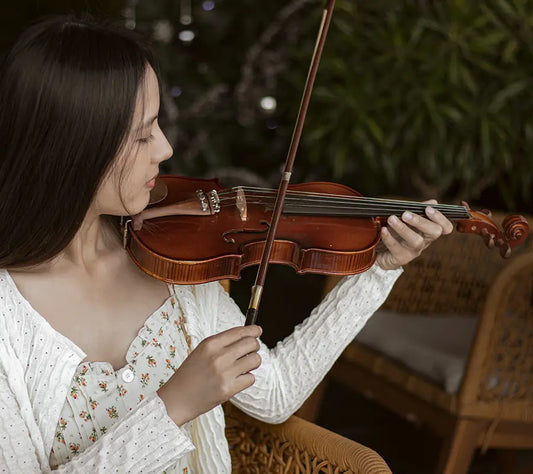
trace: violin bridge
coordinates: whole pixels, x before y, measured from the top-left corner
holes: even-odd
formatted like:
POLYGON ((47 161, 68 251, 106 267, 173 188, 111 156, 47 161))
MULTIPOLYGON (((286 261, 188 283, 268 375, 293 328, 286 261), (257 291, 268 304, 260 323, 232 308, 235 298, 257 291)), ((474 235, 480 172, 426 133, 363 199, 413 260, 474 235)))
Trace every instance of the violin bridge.
POLYGON ((245 195, 244 191, 242 187, 238 187, 237 189, 236 187, 236 206, 239 212, 241 220, 243 221, 247 221, 247 204, 245 195))

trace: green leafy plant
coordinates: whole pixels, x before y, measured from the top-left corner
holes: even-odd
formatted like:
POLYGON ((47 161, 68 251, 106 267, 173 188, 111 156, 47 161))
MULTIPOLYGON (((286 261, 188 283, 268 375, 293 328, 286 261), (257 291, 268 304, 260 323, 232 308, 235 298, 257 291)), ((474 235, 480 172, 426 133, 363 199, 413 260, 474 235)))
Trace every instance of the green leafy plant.
MULTIPOLYGON (((413 196, 435 196, 441 199, 476 199, 489 189, 497 192, 507 207, 532 205, 533 176, 533 2, 528 0, 448 1, 381 0, 371 1, 339 0, 333 18, 304 136, 304 157, 311 165, 369 194, 387 192, 413 196)), ((309 46, 294 52, 302 65, 307 59, 302 52, 309 50, 309 46)))

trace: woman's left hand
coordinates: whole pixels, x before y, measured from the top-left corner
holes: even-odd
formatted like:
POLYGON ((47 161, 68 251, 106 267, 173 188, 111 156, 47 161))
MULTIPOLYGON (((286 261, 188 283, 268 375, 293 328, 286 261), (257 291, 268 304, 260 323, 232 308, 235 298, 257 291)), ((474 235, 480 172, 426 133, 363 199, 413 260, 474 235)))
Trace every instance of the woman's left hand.
POLYGON ((408 263, 422 253, 422 251, 443 234, 450 234, 453 230, 453 224, 442 214, 437 210, 429 206, 437 203, 436 199, 424 202, 429 205, 425 210, 427 218, 422 217, 406 211, 401 215, 401 220, 394 216, 390 216, 387 221, 388 225, 393 232, 392 234, 388 227, 383 227, 381 237, 384 246, 383 251, 378 251, 376 262, 384 270, 396 269, 408 263))

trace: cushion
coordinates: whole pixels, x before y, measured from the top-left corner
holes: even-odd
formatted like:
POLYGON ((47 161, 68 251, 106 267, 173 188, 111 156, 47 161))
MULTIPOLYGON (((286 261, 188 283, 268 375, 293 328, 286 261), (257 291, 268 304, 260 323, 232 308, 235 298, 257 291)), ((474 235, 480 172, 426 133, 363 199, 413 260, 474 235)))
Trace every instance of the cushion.
POLYGON ((465 370, 470 348, 474 337, 478 318, 472 316, 399 314, 391 311, 381 310, 375 313, 356 337, 356 341, 372 348, 403 364, 414 371, 426 376, 441 386, 449 393, 456 393, 459 389, 465 370))

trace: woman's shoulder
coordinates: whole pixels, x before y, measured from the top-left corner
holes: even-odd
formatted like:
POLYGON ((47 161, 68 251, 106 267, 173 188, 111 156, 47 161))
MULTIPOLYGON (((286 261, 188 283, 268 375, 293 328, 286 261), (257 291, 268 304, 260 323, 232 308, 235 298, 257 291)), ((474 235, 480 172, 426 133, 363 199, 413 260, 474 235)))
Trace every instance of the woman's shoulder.
MULTIPOLYGON (((16 342, 22 340, 23 330, 28 327, 28 320, 23 308, 22 301, 17 300, 17 293, 9 274, 6 269, 0 269, 0 344, 4 349, 8 348, 7 353, 12 353, 13 349, 17 352, 14 346, 16 342)), ((6 354, 2 349, 2 354, 6 354)))
POLYGON ((18 293, 11 277, 6 269, 0 269, 0 313, 13 312, 14 308, 18 306, 22 305, 22 301, 18 297, 18 293))
POLYGON ((37 317, 35 317, 33 310, 29 304, 20 293, 8 270, 4 269, 0 269, 0 334, 4 339, 6 334, 16 338, 22 335, 27 336, 31 334, 33 335, 42 329, 42 325, 37 317))
POLYGON ((7 287, 9 275, 8 271, 4 268, 0 268, 0 291, 2 291, 3 292, 6 287, 7 287))

